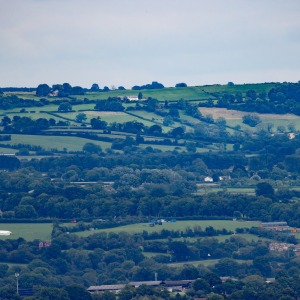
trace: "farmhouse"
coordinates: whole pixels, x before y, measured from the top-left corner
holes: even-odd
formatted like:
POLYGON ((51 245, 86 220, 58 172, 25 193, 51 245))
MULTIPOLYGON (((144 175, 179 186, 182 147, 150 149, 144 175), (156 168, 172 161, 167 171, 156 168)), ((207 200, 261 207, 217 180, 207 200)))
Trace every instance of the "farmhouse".
POLYGON ((128 95, 130 96, 126 96, 122 99, 125 101, 130 101, 128 102, 137 101, 144 101, 148 100, 144 98, 140 99, 139 99, 137 95, 128 95))
POLYGON ((0 231, 0 236, 9 236, 13 233, 11 231, 1 230, 0 231))
POLYGON ((131 96, 127 96, 127 99, 130 101, 138 101, 138 99, 139 101, 138 96, 129 95, 131 96))
POLYGON ((287 224, 287 222, 264 222, 266 223, 261 223, 261 228, 268 230, 279 231, 290 231, 290 227, 287 224))
POLYGON ((204 178, 204 182, 213 182, 213 178, 208 176, 204 178))

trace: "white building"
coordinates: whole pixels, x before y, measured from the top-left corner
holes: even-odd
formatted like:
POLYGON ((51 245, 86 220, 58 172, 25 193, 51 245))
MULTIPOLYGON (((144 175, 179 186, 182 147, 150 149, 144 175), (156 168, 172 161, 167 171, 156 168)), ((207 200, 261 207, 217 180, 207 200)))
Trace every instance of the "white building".
POLYGON ((1 230, 0 231, 0 235, 3 236, 9 236, 13 233, 11 231, 1 230))

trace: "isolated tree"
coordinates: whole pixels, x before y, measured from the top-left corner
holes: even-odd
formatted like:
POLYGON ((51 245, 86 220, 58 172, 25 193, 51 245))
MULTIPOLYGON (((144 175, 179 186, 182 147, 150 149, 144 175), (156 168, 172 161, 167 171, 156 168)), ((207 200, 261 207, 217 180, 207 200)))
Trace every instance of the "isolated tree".
POLYGON ((248 114, 246 115, 244 115, 242 119, 243 119, 243 123, 248 125, 252 127, 254 127, 260 123, 261 121, 259 117, 260 116, 248 114))
POLYGON ((97 83, 93 83, 95 84, 92 84, 91 89, 91 91, 99 91, 99 89, 100 89, 98 84, 97 83))
POLYGON ((98 145, 91 143, 86 143, 83 147, 83 151, 90 153, 101 153, 102 151, 101 147, 98 145))
POLYGON ((68 102, 64 102, 60 104, 58 108, 58 111, 65 112, 71 111, 72 109, 72 107, 70 103, 68 102))
POLYGON ((36 96, 47 96, 50 92, 50 87, 46 84, 42 84, 38 85, 38 86, 36 90, 36 96))
POLYGON ((187 87, 187 84, 185 83, 177 83, 175 86, 176 88, 181 87, 187 87))
POLYGON ((94 129, 105 129, 107 126, 107 122, 103 121, 102 121, 100 117, 96 117, 98 118, 92 118, 90 124, 91 122, 91 127, 94 129))
POLYGON ((86 121, 87 117, 85 113, 78 113, 80 114, 76 115, 76 121, 80 123, 84 121, 86 121))
POLYGON ((142 92, 139 92, 138 94, 138 98, 140 101, 143 97, 142 92))

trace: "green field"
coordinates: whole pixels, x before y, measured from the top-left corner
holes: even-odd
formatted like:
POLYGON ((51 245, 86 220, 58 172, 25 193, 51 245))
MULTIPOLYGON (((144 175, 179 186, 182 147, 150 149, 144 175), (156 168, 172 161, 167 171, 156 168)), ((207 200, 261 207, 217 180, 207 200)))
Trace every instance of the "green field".
POLYGON ((26 240, 31 241, 36 239, 45 241, 47 240, 51 240, 52 224, 53 223, 0 223, 0 230, 7 230, 12 232, 13 233, 9 236, 0 236, 1 241, 2 240, 7 239, 14 239, 23 238, 26 240))
POLYGON ((25 117, 29 117, 34 120, 36 120, 40 118, 50 119, 51 118, 57 120, 55 121, 63 120, 63 119, 49 114, 47 113, 37 111, 33 113, 27 112, 29 113, 13 113, 13 112, 8 114, 8 117, 12 119, 14 116, 25 117))
MULTIPOLYGON (((180 100, 182 97, 186 100, 199 100, 211 98, 209 95, 202 91, 202 86, 201 88, 197 87, 175 88, 169 87, 163 89, 143 90, 114 90, 107 92, 88 92, 83 95, 76 95, 75 97, 82 100, 87 97, 90 100, 101 100, 106 99, 109 97, 137 96, 139 92, 142 92, 143 98, 147 98, 150 97, 155 98, 162 101, 167 100, 180 100)), ((24 99, 30 99, 39 100, 40 97, 36 97, 34 92, 30 93, 26 93, 20 92, 22 93, 12 93, 24 99)), ((45 97, 50 101, 56 98, 50 97, 45 97)), ((13 94, 11 93, 5 93, 8 94, 13 94)))
POLYGON ((2 153, 7 154, 13 154, 17 152, 18 152, 18 150, 9 148, 0 147, 0 154, 4 154, 2 153))
POLYGON ((111 143, 99 141, 92 141, 88 139, 76 137, 64 136, 53 136, 31 135, 27 135, 11 134, 11 141, 3 141, 0 143, 6 145, 29 144, 35 146, 41 146, 46 150, 57 149, 61 151, 65 148, 69 151, 81 151, 85 144, 91 142, 97 145, 101 146, 102 150, 104 150, 111 147, 111 143))
POLYGON ((206 184, 200 184, 199 186, 198 184, 198 189, 197 194, 202 194, 213 193, 222 192, 226 191, 227 193, 238 194, 245 194, 254 195, 255 193, 255 188, 249 187, 221 187, 213 185, 206 184))
POLYGON ((137 91, 135 90, 128 90, 122 91, 116 90, 108 92, 92 93, 89 92, 82 96, 76 96, 83 99, 87 98, 91 100, 102 99, 107 99, 108 97, 127 96, 137 96, 139 92, 142 92, 143 98, 151 97, 162 101, 169 100, 178 100, 182 99, 189 100, 199 100, 212 98, 200 89, 202 88, 194 87, 188 87, 184 88, 166 88, 162 89, 144 90, 137 91))
POLYGON ((108 112, 92 111, 89 111, 85 112, 89 119, 94 118, 100 116, 101 120, 105 121, 109 124, 115 122, 119 123, 123 123, 131 121, 135 121, 143 123, 146 126, 151 126, 155 124, 151 119, 149 120, 144 120, 137 116, 133 116, 128 114, 125 112, 108 112))
POLYGON ((112 228, 95 230, 93 231, 89 231, 77 232, 76 234, 80 236, 88 236, 92 234, 103 232, 117 232, 140 233, 145 230, 150 233, 153 232, 159 232, 163 229, 171 230, 178 231, 176 230, 182 231, 188 228, 192 228, 196 226, 199 226, 204 229, 207 227, 211 226, 217 229, 222 229, 224 228, 228 230, 235 231, 236 228, 248 228, 255 227, 259 226, 259 222, 246 222, 226 220, 190 220, 188 221, 164 222, 162 226, 158 225, 154 227, 150 227, 148 223, 142 223, 134 224, 112 228))
MULTIPOLYGON (((256 235, 245 233, 241 234, 227 235, 222 235, 207 237, 188 237, 172 238, 172 241, 183 241, 193 243, 199 241, 197 240, 210 239, 215 239, 219 241, 219 242, 223 242, 233 237, 237 237, 242 238, 249 242, 254 241, 264 240, 269 241, 269 239, 256 236, 256 235)), ((156 240, 151 240, 154 241, 167 242, 170 240, 166 239, 154 239, 156 240)))
MULTIPOLYGON (((187 264, 190 264, 196 266, 201 265, 206 266, 206 267, 215 265, 220 259, 210 259, 206 260, 202 260, 186 262, 172 263, 167 264, 168 266, 173 267, 181 267, 187 264)), ((236 259, 234 260, 238 263, 244 263, 251 264, 252 262, 252 260, 242 260, 236 259)))
MULTIPOLYGON (((145 111, 136 111, 132 112, 129 113, 131 113, 137 117, 139 117, 138 121, 144 123, 146 126, 146 123, 147 121, 153 123, 149 126, 156 124, 157 122, 162 128, 164 132, 167 132, 173 128, 182 126, 182 124, 178 122, 174 122, 172 125, 168 126, 163 125, 163 117, 154 113, 145 111)), ((192 130, 190 127, 186 126, 187 131, 192 130)))
POLYGON ((223 92, 232 93, 236 93, 238 92, 245 93, 249 90, 255 90, 257 93, 264 92, 268 93, 269 90, 276 86, 276 83, 260 83, 256 84, 239 84, 231 86, 225 85, 216 85, 200 86, 201 89, 209 93, 225 93, 223 92))
MULTIPOLYGON (((165 152, 166 151, 172 151, 177 150, 175 151, 182 152, 187 151, 185 146, 173 146, 165 145, 147 144, 140 144, 139 147, 142 148, 152 147, 153 149, 157 149, 165 152)), ((205 153, 211 151, 211 149, 207 148, 197 148, 197 153, 205 153)))
POLYGON ((256 131, 267 126, 270 123, 274 125, 272 129, 275 133, 277 130, 277 126, 281 125, 285 126, 287 131, 288 125, 293 124, 297 130, 300 130, 300 117, 292 114, 261 114, 255 113, 253 114, 258 115, 262 122, 255 127, 251 127, 247 125, 245 125, 242 121, 243 116, 249 114, 249 112, 246 112, 234 110, 228 110, 224 108, 216 108, 200 107, 199 110, 203 116, 210 115, 216 120, 221 117, 225 119, 228 126, 234 127, 238 125, 241 126, 241 129, 244 130, 256 131))
MULTIPOLYGON (((226 85, 217 85, 195 86, 185 87, 183 88, 167 87, 163 89, 137 90, 114 90, 107 92, 88 92, 83 95, 76 95, 75 97, 82 100, 85 98, 92 100, 99 100, 106 99, 109 97, 137 96, 139 92, 142 92, 144 98, 150 97, 155 98, 159 100, 178 100, 182 99, 189 100, 201 100, 211 98, 213 99, 215 97, 210 96, 209 93, 222 93, 226 92, 231 93, 238 93, 236 92, 246 93, 247 91, 252 89, 259 93, 260 92, 268 92, 272 87, 276 86, 276 83, 260 83, 258 84, 242 84, 230 86, 226 85)), ((35 92, 14 92, 12 93, 4 93, 7 95, 14 94, 21 98, 25 99, 31 99, 38 100, 41 98, 35 96, 35 92)), ((48 101, 55 100, 55 98, 51 97, 47 97, 48 101)))
MULTIPOLYGON (((49 111, 57 111, 58 109, 58 105, 52 104, 50 104, 45 106, 39 107, 35 106, 33 107, 29 107, 25 108, 28 113, 26 113, 26 115, 31 114, 29 113, 35 111, 35 113, 39 113, 44 111, 48 112, 49 111)), ((15 108, 7 110, 0 110, 0 114, 4 114, 9 116, 11 114, 17 114, 19 115, 22 108, 18 107, 19 108, 15 108)))

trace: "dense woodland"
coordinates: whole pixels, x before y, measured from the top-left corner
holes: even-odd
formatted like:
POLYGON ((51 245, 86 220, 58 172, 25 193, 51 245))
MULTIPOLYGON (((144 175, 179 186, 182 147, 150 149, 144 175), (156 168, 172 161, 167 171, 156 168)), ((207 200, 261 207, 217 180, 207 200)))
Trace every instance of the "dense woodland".
MULTIPOLYGON (((221 117, 217 120, 201 115, 201 107, 220 107, 259 113, 291 113, 299 115, 300 83, 282 83, 265 93, 250 90, 245 93, 216 93, 208 95, 212 99, 195 103, 183 100, 165 102, 152 98, 127 108, 121 98, 113 97, 103 100, 76 99, 87 91, 80 87, 72 87, 68 84, 50 86, 42 84, 37 88, 34 100, 22 99, 16 95, 3 94, 0 98, 0 107, 4 110, 16 108, 32 110, 55 103, 59 112, 70 112, 74 106, 84 103, 93 103, 95 111, 147 111, 163 116, 165 124, 181 123, 167 132, 158 124, 149 126, 141 122, 133 121, 108 123, 97 117, 86 123, 84 113, 76 120, 90 130, 72 133, 74 137, 90 139, 80 151, 52 151, 31 145, 1 145, 19 150, 16 156, 0 155, 0 207, 2 224, 18 222, 53 222, 51 247, 38 248, 39 240, 27 241, 22 238, 0 240, 0 297, 7 299, 20 299, 15 290, 15 272, 20 273, 21 288, 29 290, 31 295, 22 299, 191 299, 202 296, 211 299, 297 299, 300 295, 300 260, 294 251, 274 252, 269 249, 270 241, 298 244, 298 240, 294 235, 272 232, 257 228, 238 228, 235 232, 255 235, 257 239, 251 241, 235 235, 232 231, 211 226, 204 228, 196 227, 178 231, 163 230, 159 233, 97 233, 82 238, 77 232, 94 228, 110 228, 128 224, 146 222, 155 217, 183 220, 194 219, 228 220, 285 221, 292 227, 300 227, 300 192, 297 188, 300 184, 300 134, 294 127, 274 133, 271 126, 253 132, 229 127, 221 117), (152 280, 156 272, 160 280, 197 279, 184 295, 170 293, 164 290, 143 286, 136 288, 127 287, 117 296, 109 292, 99 295, 90 295, 85 288, 94 285, 123 283, 152 280), (188 131, 180 118, 179 111, 200 121, 188 131), (155 144, 184 146, 184 151, 161 151, 150 146, 155 144), (207 192, 204 180, 208 176, 222 190, 218 192, 207 192), (229 187, 254 187, 254 194, 230 193, 229 187), (216 264, 209 266, 191 264, 192 261, 207 260, 210 256, 218 260, 216 264), (101 140, 111 142, 111 148, 105 151, 94 142, 101 140), (198 148, 210 147, 216 143, 219 147, 217 151, 197 152, 198 148), (128 133, 126 138, 116 139, 108 136, 113 132, 128 133), (75 219, 77 223, 71 227, 63 225, 75 219), (150 135, 152 144, 143 148, 150 135), (275 282, 266 283, 266 278, 276 278, 275 282), (227 236, 223 242, 216 238, 221 235, 227 236), (30 157, 32 151, 43 158, 30 157), (94 134, 93 130, 101 130, 104 135, 94 134), (232 277, 222 283, 222 276, 232 277), (156 253, 148 258, 144 252, 156 253), (230 142, 232 149, 225 149, 230 142)), ((34 119, 29 116, 2 115, 0 141, 9 142, 14 134, 51 135, 72 134, 63 131, 53 133, 48 129, 69 126, 69 121, 56 121, 53 117, 34 119)), ((257 116, 250 114, 242 121, 251 128, 261 123, 257 116)), ((164 88, 158 82, 133 88, 137 90, 164 88)), ((100 93, 99 86, 93 85, 91 91, 100 93)), ((184 88, 186 84, 180 83, 177 88, 184 88)))

